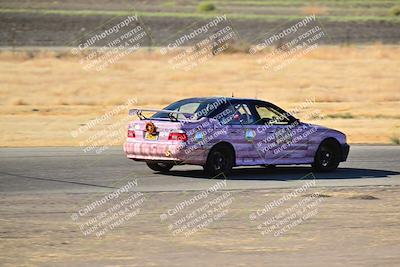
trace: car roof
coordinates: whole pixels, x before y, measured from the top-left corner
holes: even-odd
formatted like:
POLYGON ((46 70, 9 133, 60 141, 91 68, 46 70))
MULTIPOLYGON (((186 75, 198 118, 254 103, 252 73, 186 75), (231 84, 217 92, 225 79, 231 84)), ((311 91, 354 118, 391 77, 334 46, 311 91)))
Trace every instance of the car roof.
MULTIPOLYGON (((230 101, 235 102, 249 102, 255 104, 255 105, 260 104, 266 104, 271 106, 283 112, 288 113, 282 109, 274 104, 270 102, 258 99, 250 98, 244 98, 226 97, 221 96, 219 97, 198 97, 183 99, 179 101, 196 101, 203 102, 221 99, 225 99, 230 102, 230 101)), ((288 115, 293 118, 295 118, 290 114, 288 115)))
POLYGON ((268 102, 263 100, 257 99, 248 98, 244 98, 226 97, 220 96, 218 97, 198 97, 182 99, 181 101, 187 100, 188 102, 189 100, 196 101, 207 101, 221 99, 225 99, 228 101, 253 101, 268 102))

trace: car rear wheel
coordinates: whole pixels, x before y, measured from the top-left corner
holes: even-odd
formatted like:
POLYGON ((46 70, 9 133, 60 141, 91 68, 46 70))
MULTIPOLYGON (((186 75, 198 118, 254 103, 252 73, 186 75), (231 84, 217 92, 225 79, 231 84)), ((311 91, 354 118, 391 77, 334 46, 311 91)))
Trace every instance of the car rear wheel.
POLYGON ((208 156, 206 164, 204 167, 205 173, 211 177, 214 177, 218 175, 222 174, 226 176, 231 172, 234 164, 234 154, 232 150, 229 146, 224 145, 221 145, 214 147, 210 152, 208 156))
POLYGON ((316 153, 312 167, 317 171, 323 172, 334 171, 338 166, 340 162, 340 148, 338 144, 336 142, 328 140, 321 143, 316 153))
POLYGON ((171 163, 155 162, 146 162, 147 166, 151 169, 155 171, 163 172, 167 172, 175 165, 171 163))

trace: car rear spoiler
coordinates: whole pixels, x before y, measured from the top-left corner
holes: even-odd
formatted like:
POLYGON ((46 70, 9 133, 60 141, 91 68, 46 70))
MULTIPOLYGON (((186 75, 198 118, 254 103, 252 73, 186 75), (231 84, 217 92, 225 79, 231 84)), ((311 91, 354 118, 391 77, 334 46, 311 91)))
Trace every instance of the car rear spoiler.
POLYGON ((168 119, 166 118, 154 118, 154 120, 163 120, 178 121, 178 119, 174 114, 180 115, 184 115, 184 116, 189 119, 186 120, 180 120, 189 122, 191 121, 195 121, 197 120, 192 120, 189 118, 193 118, 194 113, 190 113, 182 112, 174 110, 170 110, 150 109, 130 109, 129 111, 129 115, 136 115, 138 116, 140 120, 152 120, 152 118, 148 118, 142 114, 144 113, 142 112, 154 112, 167 113, 168 115, 168 119))

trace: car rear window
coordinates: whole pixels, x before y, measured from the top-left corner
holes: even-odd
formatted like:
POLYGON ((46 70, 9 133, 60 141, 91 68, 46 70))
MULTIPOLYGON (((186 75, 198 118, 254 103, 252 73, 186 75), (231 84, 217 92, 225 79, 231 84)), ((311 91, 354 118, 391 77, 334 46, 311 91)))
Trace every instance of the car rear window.
MULTIPOLYGON (((162 109, 169 110, 171 110, 188 113, 193 114, 201 110, 204 105, 204 101, 202 100, 182 100, 173 103, 169 105, 162 109)), ((169 114, 168 113, 164 113, 158 112, 153 115, 152 118, 168 118, 169 114)), ((185 116, 181 114, 179 114, 174 116, 178 118, 176 119, 185 119, 185 116)), ((202 116, 198 116, 196 119, 203 117, 204 115, 202 116)))

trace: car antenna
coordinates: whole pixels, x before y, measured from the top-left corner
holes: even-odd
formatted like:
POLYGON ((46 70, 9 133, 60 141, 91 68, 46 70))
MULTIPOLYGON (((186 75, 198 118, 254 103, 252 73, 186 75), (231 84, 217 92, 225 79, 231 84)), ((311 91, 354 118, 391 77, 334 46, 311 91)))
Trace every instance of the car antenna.
POLYGON ((234 93, 232 91, 232 97, 234 97, 234 93))

